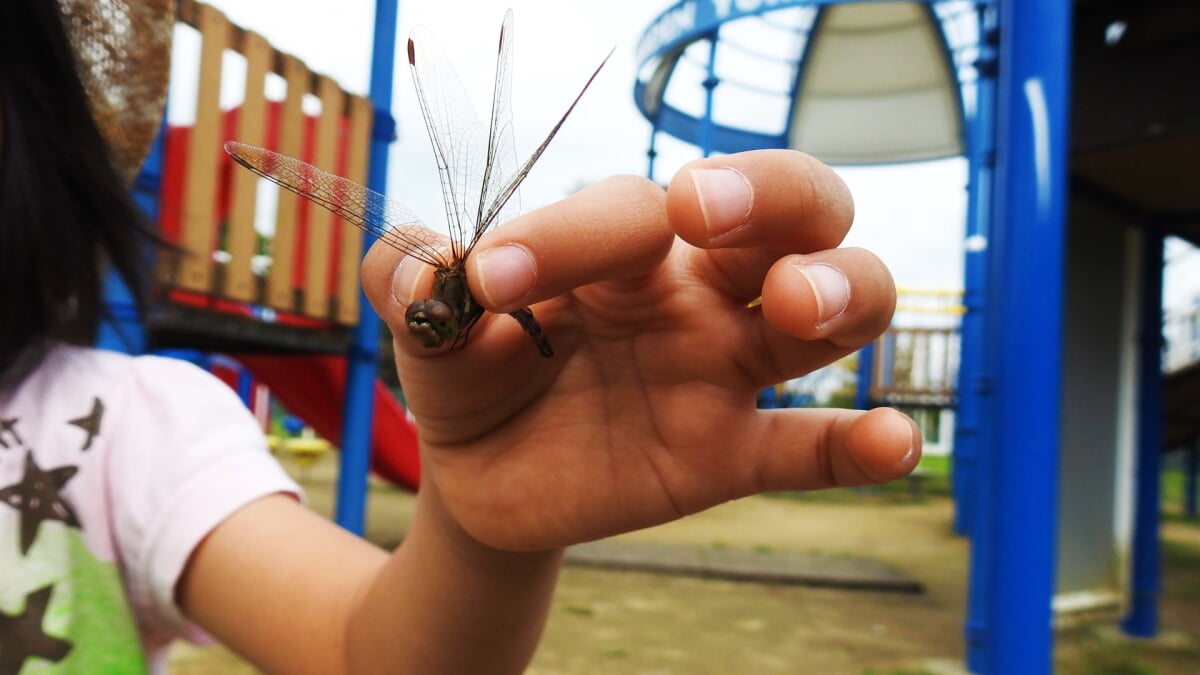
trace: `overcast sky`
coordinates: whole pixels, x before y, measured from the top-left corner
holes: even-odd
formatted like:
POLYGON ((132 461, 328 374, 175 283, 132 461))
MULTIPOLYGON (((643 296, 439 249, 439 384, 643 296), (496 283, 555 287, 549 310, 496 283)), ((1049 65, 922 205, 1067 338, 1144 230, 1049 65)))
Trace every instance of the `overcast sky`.
MULTIPOLYGON (((512 95, 518 156, 525 157, 534 149, 568 105, 596 65, 615 44, 614 55, 521 188, 524 211, 555 200, 608 175, 622 173, 645 174, 650 127, 633 106, 634 47, 642 31, 670 2, 637 0, 474 0, 467 2, 400 0, 400 23, 393 112, 398 122, 400 140, 392 146, 388 193, 434 225, 443 222, 442 203, 430 148, 415 100, 403 47, 413 25, 425 24, 435 33, 480 111, 490 104, 496 37, 506 7, 515 10, 515 46, 512 95)), ((838 169, 856 195, 856 222, 847 243, 871 248, 886 261, 900 286, 952 289, 961 288, 965 161, 953 159, 895 167, 838 169)), ((265 35, 277 48, 302 58, 312 70, 335 77, 348 90, 364 94, 368 91, 374 4, 372 0, 207 0, 240 25, 265 35)), ((668 142, 661 144, 656 179, 665 183, 681 163, 697 156, 695 149, 668 142)), ((1168 278, 1171 294, 1180 298, 1196 295, 1200 280, 1168 278)), ((189 104, 185 96, 182 102, 172 99, 172 122, 187 121, 189 104)), ((177 50, 189 50, 188 36, 180 32, 177 50)), ((196 78, 177 71, 176 81, 196 78)), ((236 104, 236 93, 229 93, 227 105, 236 104)), ((1180 257, 1197 258, 1185 250, 1180 257)), ((177 65, 188 62, 177 54, 177 65)))

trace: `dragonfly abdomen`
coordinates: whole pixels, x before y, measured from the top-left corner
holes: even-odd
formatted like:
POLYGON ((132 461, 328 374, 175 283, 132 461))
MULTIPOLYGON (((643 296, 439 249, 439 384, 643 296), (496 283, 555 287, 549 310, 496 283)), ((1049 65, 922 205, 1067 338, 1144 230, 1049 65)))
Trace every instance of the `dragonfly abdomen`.
POLYGON ((516 320, 530 337, 538 349, 542 356, 548 358, 552 357, 554 353, 550 343, 530 309, 526 308, 522 308, 509 314, 516 320))

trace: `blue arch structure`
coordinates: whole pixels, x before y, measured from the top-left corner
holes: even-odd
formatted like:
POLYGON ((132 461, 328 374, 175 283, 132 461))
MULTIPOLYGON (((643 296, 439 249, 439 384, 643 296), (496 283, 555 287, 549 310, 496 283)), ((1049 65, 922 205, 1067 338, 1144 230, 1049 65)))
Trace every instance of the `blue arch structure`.
MULTIPOLYGON (((1056 572, 1058 469, 1061 423, 1065 200, 1077 181, 1068 180, 1070 72, 1074 33, 1072 3, 1067 0, 977 0, 978 30, 966 143, 969 172, 963 335, 955 458, 956 529, 973 537, 967 625, 967 665, 972 671, 990 673, 1049 673, 1053 665, 1052 599, 1056 572)), ((788 128, 767 132, 726 127, 712 121, 713 90, 721 84, 713 75, 711 55, 724 23, 789 7, 825 7, 839 0, 749 1, 681 0, 662 13, 647 29, 638 48, 640 75, 634 90, 635 102, 654 128, 648 153, 653 178, 657 133, 663 132, 698 146, 703 154, 788 146, 788 128), (702 114, 690 114, 664 102, 664 92, 688 45, 706 40, 711 43, 702 114)), ((1145 470, 1139 485, 1131 598, 1135 603, 1124 625, 1131 634, 1153 634, 1157 592, 1157 475, 1145 470)), ((1157 307, 1153 275, 1159 271, 1161 241, 1148 236, 1150 250, 1143 278, 1145 326, 1152 327, 1157 307)), ((1141 420, 1152 420, 1161 415, 1161 403, 1148 396, 1138 413, 1141 420)), ((1149 432, 1139 445, 1143 460, 1162 450, 1149 432)), ((1157 361, 1143 353, 1141 371, 1157 373, 1157 361)), ((797 78, 792 99, 803 83, 797 78)))
MULTIPOLYGON (((722 82, 715 74, 715 61, 722 27, 751 17, 769 17, 772 13, 790 9, 815 10, 790 25, 776 27, 793 33, 803 44, 801 53, 788 57, 787 65, 794 66, 797 76, 789 91, 767 92, 787 97, 793 106, 796 100, 792 94, 802 88, 803 69, 798 67, 808 56, 809 36, 818 30, 825 15, 820 8, 852 1, 872 2, 881 0, 681 0, 658 16, 644 32, 636 48, 639 76, 635 82, 634 99, 639 111, 654 125, 650 143, 648 175, 653 178, 657 135, 661 132, 698 146, 705 157, 713 153, 731 153, 764 148, 788 148, 792 132, 793 110, 789 109, 782 124, 775 130, 750 129, 717 122, 714 118, 714 92, 722 82), (697 43, 708 43, 707 74, 701 84, 705 90, 704 115, 694 115, 666 101, 663 95, 679 63, 687 57, 687 47, 697 43)), ((955 68, 956 52, 966 45, 951 45, 948 40, 942 44, 944 61, 952 73, 955 68)), ((934 23, 943 20, 935 13, 934 6, 951 7, 955 2, 920 2, 934 23)), ((957 111, 961 128, 961 105, 957 111)))

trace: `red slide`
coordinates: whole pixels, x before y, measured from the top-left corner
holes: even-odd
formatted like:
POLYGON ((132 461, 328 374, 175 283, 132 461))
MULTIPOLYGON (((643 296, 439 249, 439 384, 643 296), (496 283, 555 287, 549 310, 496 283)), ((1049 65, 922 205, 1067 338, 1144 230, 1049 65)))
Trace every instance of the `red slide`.
MULTIPOLYGON (((235 356, 257 379, 269 387, 272 395, 278 398, 289 411, 302 419, 324 438, 337 440, 342 437, 343 411, 345 396, 345 358, 333 356, 273 356, 244 354, 235 356)), ((372 435, 372 470, 381 477, 399 486, 415 489, 419 481, 419 465, 416 430, 403 408, 380 381, 375 381, 372 435)))

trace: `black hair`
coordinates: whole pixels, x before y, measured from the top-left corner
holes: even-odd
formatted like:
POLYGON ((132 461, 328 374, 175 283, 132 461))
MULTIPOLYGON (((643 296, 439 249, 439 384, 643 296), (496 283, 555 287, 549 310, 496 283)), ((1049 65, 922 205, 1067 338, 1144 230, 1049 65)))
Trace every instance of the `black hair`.
POLYGON ((145 306, 143 243, 154 239, 151 226, 135 202, 91 114, 87 95, 76 70, 75 54, 67 36, 58 0, 0 0, 0 382, 11 382, 32 370, 54 343, 92 344, 105 313, 103 298, 105 273, 109 265, 126 281, 140 310, 145 306))

